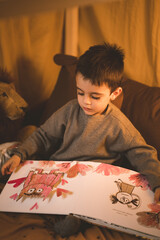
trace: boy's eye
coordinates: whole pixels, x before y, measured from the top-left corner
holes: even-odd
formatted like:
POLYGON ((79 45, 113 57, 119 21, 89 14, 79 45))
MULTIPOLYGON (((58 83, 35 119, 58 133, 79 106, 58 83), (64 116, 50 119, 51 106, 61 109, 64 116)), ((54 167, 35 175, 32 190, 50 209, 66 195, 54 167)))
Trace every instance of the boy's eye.
POLYGON ((83 96, 85 94, 81 92, 77 92, 77 94, 83 96))
POLYGON ((92 96, 93 99, 99 100, 100 98, 101 97, 92 96))

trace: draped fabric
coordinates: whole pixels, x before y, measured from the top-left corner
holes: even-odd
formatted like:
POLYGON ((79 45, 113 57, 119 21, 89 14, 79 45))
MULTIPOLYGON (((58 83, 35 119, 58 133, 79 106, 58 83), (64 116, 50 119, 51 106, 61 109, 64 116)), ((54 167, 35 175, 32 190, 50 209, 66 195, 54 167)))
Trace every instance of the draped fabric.
POLYGON ((125 50, 125 71, 128 76, 137 81, 145 83, 152 86, 160 86, 160 13, 160 1, 148 0, 129 0, 125 1, 120 1, 95 4, 92 6, 85 7, 80 9, 79 49, 81 54, 89 45, 93 45, 105 41, 112 43, 116 43, 125 50))
POLYGON ((44 13, 27 16, 20 16, 2 19, 0 19, 0 66, 5 68, 12 73, 15 79, 16 83, 16 88, 30 105, 34 107, 34 106, 39 104, 49 97, 53 89, 56 82, 58 73, 59 71, 59 67, 53 64, 53 57, 57 52, 61 52, 62 41, 63 35, 63 29, 64 11, 54 11, 52 12, 44 13))
MULTIPOLYGON (((84 1, 55 1, 51 6, 51 1, 39 1, 42 6, 35 6, 38 1, 29 1, 31 12, 28 7, 26 11, 22 4, 17 7, 17 13, 11 14, 13 6, 13 1, 8 0, 0 1, 1 10, 0 23, 0 67, 4 67, 13 74, 15 78, 16 88, 29 104, 31 106, 35 106, 49 98, 55 86, 60 68, 53 61, 53 56, 57 53, 65 53, 66 42, 70 45, 68 54, 73 54, 72 48, 77 48, 76 55, 78 56, 88 49, 89 45, 100 44, 106 41, 117 44, 123 48, 125 52, 125 72, 131 78, 137 81, 153 86, 160 86, 160 1, 150 0, 118 0, 88 1, 83 5, 84 1), (69 24, 66 28, 66 8, 74 6, 79 8, 74 22, 74 15, 70 24, 72 31, 68 30, 69 24), (3 11, 2 6, 6 12, 6 17, 3 11), (33 8, 31 7, 32 2, 34 2, 33 8), (44 5, 44 12, 42 2, 44 5)), ((69 14, 71 18, 72 11, 69 14)))

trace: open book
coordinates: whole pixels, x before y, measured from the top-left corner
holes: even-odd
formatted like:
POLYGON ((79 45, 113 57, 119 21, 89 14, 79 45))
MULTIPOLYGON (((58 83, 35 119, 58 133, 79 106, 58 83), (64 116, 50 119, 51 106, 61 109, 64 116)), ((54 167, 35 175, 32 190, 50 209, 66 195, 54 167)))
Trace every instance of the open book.
POLYGON ((71 162, 37 161, 26 161, 17 168, 15 172, 11 175, 0 196, 0 211, 13 212, 17 212, 57 214, 72 214, 87 221, 104 226, 151 239, 160 239, 160 204, 154 204, 154 194, 151 190, 145 177, 137 172, 107 164, 95 162, 79 162, 75 161, 71 162))

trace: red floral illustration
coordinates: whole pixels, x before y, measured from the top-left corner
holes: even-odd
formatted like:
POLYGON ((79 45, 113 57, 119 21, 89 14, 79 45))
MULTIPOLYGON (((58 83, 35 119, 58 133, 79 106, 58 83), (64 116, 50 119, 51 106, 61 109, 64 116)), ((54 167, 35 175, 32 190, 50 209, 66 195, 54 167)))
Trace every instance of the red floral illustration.
POLYGON ((39 166, 44 167, 51 167, 56 163, 53 161, 40 161, 39 164, 39 166))
POLYGON ((13 180, 8 181, 8 184, 14 184, 13 187, 15 188, 22 184, 25 180, 27 177, 22 177, 24 178, 21 178, 13 180))
POLYGON ((142 190, 146 190, 150 188, 150 187, 147 180, 145 176, 138 173, 132 175, 128 178, 132 181, 133 181, 134 185, 137 187, 142 187, 142 190))
POLYGON ((31 210, 35 209, 33 208, 38 209, 39 207, 37 203, 36 203, 29 209, 31 210))
POLYGON ((151 210, 152 211, 157 213, 160 212, 160 204, 152 203, 150 204, 148 204, 148 206, 151 210))
POLYGON ((69 182, 64 179, 61 180, 63 186, 64 185, 69 182))
POLYGON ((63 173, 67 172, 70 167, 71 163, 69 162, 65 162, 57 164, 56 163, 55 161, 40 161, 39 166, 43 168, 47 167, 51 168, 49 167, 52 167, 52 170, 57 171, 63 172, 63 173))
POLYGON ((107 164, 101 163, 96 169, 95 171, 98 173, 102 173, 103 175, 103 172, 105 176, 114 175, 118 175, 124 173, 128 173, 130 170, 123 168, 122 168, 115 166, 107 164))
POLYGON ((143 225, 143 226, 156 228, 160 230, 160 205, 155 203, 152 203, 147 206, 152 210, 149 212, 141 212, 137 213, 138 218, 137 220, 139 224, 143 225))
POLYGON ((35 162, 31 161, 27 160, 29 161, 23 161, 25 162, 20 165, 23 166, 30 164, 33 164, 35 162))
POLYGON ((84 164, 82 164, 76 163, 75 165, 70 168, 67 172, 67 177, 70 178, 76 177, 78 174, 79 173, 83 176, 84 176, 87 174, 85 173, 91 170, 91 167, 84 164))
POLYGON ((66 163, 62 163, 55 165, 59 168, 55 170, 58 170, 64 173, 68 171, 71 165, 71 163, 67 162, 66 163))
POLYGON ((16 200, 18 196, 17 192, 16 194, 14 194, 11 196, 10 197, 11 199, 16 200))
POLYGON ((144 226, 149 227, 156 228, 160 230, 160 212, 157 213, 153 212, 139 212, 138 214, 137 212, 138 220, 137 218, 138 223, 144 226))
POLYGON ((73 193, 65 189, 59 188, 56 189, 57 194, 57 198, 58 197, 62 195, 64 198, 67 194, 71 194, 73 193))

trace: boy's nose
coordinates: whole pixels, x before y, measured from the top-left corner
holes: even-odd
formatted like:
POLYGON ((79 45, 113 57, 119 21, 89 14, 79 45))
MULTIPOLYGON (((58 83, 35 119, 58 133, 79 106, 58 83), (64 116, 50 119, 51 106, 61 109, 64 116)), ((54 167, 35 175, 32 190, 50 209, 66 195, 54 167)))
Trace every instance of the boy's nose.
POLYGON ((91 104, 91 100, 89 96, 85 96, 84 99, 84 103, 88 105, 91 104))

